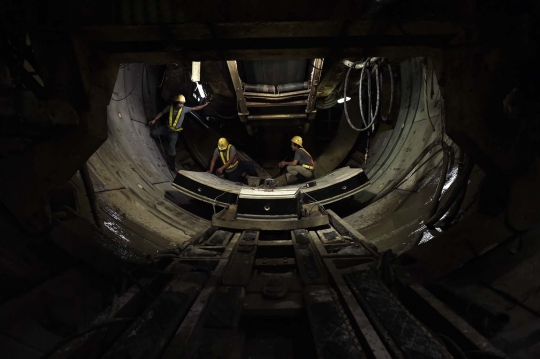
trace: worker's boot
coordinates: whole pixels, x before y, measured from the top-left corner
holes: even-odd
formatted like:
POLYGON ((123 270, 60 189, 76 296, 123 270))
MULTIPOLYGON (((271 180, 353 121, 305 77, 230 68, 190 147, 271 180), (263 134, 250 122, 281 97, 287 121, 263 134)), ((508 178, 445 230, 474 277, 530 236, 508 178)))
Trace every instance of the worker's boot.
POLYGON ((298 183, 298 177, 289 173, 287 173, 285 174, 286 184, 289 185, 293 184, 298 183))
POLYGON ((167 165, 170 170, 174 172, 176 171, 175 164, 176 156, 170 156, 170 154, 167 158, 167 165))
POLYGON ((275 178, 275 187, 279 187, 286 186, 287 184, 286 175, 282 175, 275 178))
POLYGON ((307 181, 308 179, 299 173, 296 176, 298 180, 298 183, 303 183, 307 181))

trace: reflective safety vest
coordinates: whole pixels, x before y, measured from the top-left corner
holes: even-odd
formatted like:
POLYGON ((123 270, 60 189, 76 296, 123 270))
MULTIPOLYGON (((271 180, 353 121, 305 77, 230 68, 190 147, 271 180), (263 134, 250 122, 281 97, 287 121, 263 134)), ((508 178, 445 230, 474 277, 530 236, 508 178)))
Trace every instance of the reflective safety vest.
MULTIPOLYGON (((229 161, 230 157, 230 151, 231 145, 229 144, 226 150, 218 150, 220 154, 221 159, 223 163, 224 164, 225 164, 229 161)), ((229 166, 228 165, 227 170, 230 170, 235 168, 239 163, 239 161, 237 160, 229 166)))
POLYGON ((312 171, 314 170, 314 161, 311 155, 310 155, 303 147, 298 149, 301 150, 307 154, 310 158, 311 162, 311 165, 305 164, 300 165, 304 168, 308 169, 312 171))
POLYGON ((171 104, 169 112, 169 127, 172 131, 179 132, 183 130, 183 128, 182 127, 178 128, 176 128, 176 126, 181 116, 181 115, 183 108, 184 107, 180 108, 173 123, 173 107, 171 104))

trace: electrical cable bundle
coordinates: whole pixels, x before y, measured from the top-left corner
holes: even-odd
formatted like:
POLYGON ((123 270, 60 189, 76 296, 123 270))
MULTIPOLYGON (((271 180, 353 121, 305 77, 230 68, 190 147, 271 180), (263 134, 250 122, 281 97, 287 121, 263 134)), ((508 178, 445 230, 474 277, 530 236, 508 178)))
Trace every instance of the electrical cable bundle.
POLYGON ((344 98, 347 99, 347 90, 349 77, 353 68, 361 67, 361 72, 359 84, 359 106, 363 124, 364 127, 358 128, 352 124, 349 115, 346 102, 345 100, 344 110, 346 118, 351 128, 356 131, 361 132, 366 131, 370 129, 374 129, 379 111, 381 109, 381 118, 385 121, 387 120, 391 111, 393 100, 393 76, 391 66, 387 63, 391 85, 391 92, 389 109, 385 117, 383 116, 380 104, 381 96, 381 91, 383 83, 383 70, 379 71, 382 61, 378 62, 378 59, 367 58, 364 62, 361 61, 348 64, 349 68, 345 78, 344 91, 344 98), (372 106, 371 93, 372 89, 371 82, 372 73, 375 74, 376 88, 377 93, 374 112, 371 108, 372 106), (367 79, 368 112, 366 116, 364 109, 363 98, 364 89, 363 84, 365 74, 367 79))

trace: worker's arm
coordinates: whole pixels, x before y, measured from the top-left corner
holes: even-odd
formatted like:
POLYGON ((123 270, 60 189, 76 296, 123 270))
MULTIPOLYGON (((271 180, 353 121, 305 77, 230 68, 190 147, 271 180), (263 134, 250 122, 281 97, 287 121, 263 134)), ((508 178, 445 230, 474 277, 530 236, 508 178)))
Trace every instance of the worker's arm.
POLYGON ((154 125, 155 122, 164 115, 164 112, 162 111, 158 113, 155 118, 148 123, 150 126, 154 125))
POLYGON ((217 172, 221 174, 225 169, 229 167, 236 159, 236 152, 235 154, 231 156, 229 160, 221 167, 217 169, 217 172))
POLYGON ((210 168, 207 172, 209 173, 213 173, 213 171, 217 158, 218 157, 214 156, 211 161, 210 168))
POLYGON ((277 165, 281 168, 285 166, 296 166, 298 164, 298 160, 295 159, 295 160, 287 162, 288 161, 282 161, 277 165))
POLYGON ((192 110, 198 111, 199 110, 200 110, 205 107, 210 103, 208 102, 207 102, 203 105, 197 106, 192 108, 192 110))

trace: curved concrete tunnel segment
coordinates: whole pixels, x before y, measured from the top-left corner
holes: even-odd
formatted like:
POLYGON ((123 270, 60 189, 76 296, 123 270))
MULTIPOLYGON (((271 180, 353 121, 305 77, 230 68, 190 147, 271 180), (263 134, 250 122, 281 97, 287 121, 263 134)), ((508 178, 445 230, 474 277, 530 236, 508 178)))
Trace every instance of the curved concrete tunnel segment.
MULTIPOLYGON (((209 222, 164 199, 167 192, 174 191, 171 187, 174 174, 168 170, 158 143, 150 137, 146 119, 156 111, 155 98, 148 96, 158 88, 159 76, 156 68, 142 64, 129 64, 119 70, 112 100, 108 107, 109 139, 92 157, 89 162, 99 203, 108 220, 124 230, 135 234, 132 245, 137 249, 146 252, 173 247, 185 241, 209 226, 209 222)), ((423 75, 422 58, 412 58, 403 61, 398 67, 401 79, 400 100, 395 129, 377 134, 372 142, 371 156, 363 167, 371 183, 371 187, 355 196, 361 202, 366 202, 390 184, 416 157, 427 145, 440 136, 441 124, 440 118, 441 96, 433 71, 428 71, 428 103, 431 117, 436 128, 435 132, 428 119, 423 99, 423 75)), ((354 147, 358 134, 342 124, 336 138, 317 160, 323 172, 331 172, 354 147), (330 156, 339 149, 339 158, 330 156)), ((211 143, 218 134, 212 132, 212 136, 198 135, 196 126, 187 123, 186 128, 190 131, 189 144, 199 157, 209 152, 215 145, 211 143), (201 138, 200 148, 192 139, 201 138)), ((442 156, 438 155, 430 159, 428 164, 418 169, 409 180, 415 182, 421 179, 440 164, 442 156)), ((346 218, 355 228, 360 229, 376 222, 381 217, 366 221, 365 214, 369 207, 346 218)), ((397 206, 404 200, 404 196, 389 196, 386 200, 385 208, 397 206)), ((359 121, 358 105, 350 102, 353 121, 359 121)), ((202 157, 194 162, 203 162, 202 157)))
POLYGON ((171 191, 171 182, 174 174, 168 170, 163 156, 155 140, 150 136, 145 105, 148 93, 157 88, 159 79, 156 70, 144 64, 129 64, 119 70, 111 101, 107 109, 109 133, 108 139, 89 160, 90 169, 99 203, 108 221, 120 227, 120 230, 136 234, 131 242, 134 249, 146 252, 175 247, 209 226, 209 222, 186 211, 174 204, 164 199, 166 192, 171 191))

